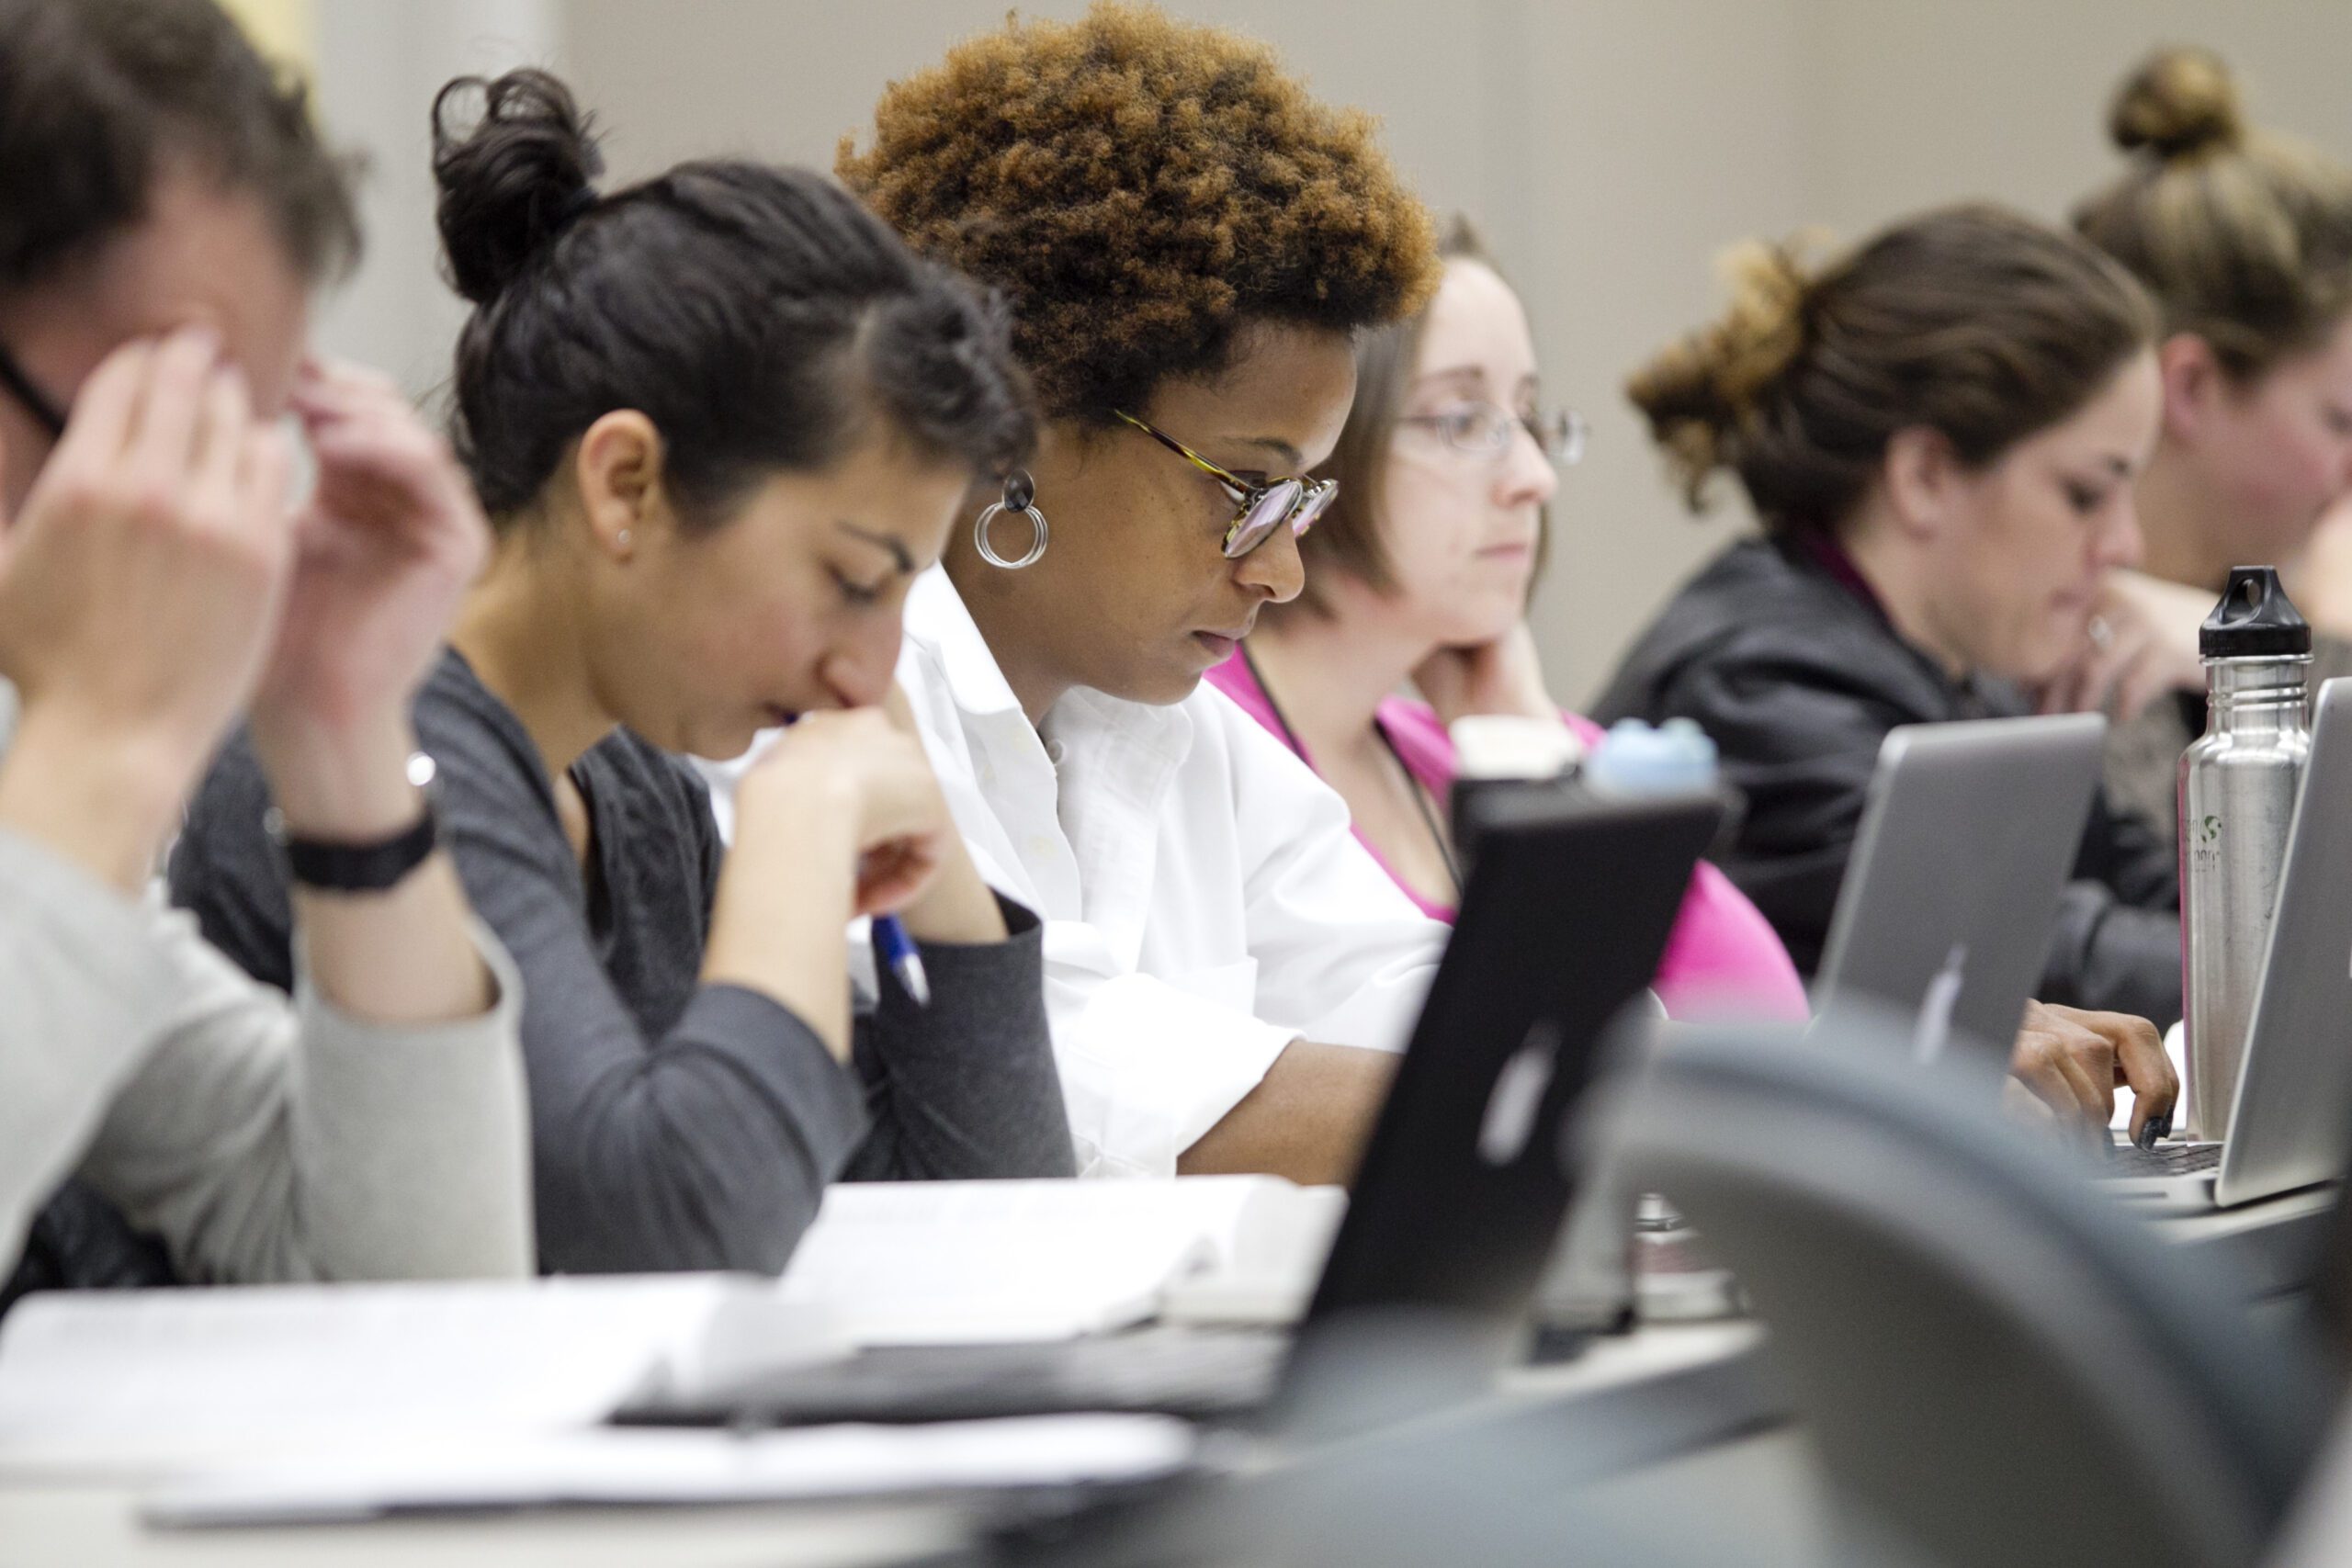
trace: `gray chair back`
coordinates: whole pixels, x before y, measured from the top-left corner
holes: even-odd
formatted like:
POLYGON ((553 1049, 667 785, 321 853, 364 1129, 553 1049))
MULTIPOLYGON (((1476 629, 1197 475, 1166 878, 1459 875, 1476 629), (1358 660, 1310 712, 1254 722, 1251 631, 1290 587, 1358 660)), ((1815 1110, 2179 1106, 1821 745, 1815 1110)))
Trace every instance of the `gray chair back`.
POLYGON ((1664 1194, 1737 1276, 1769 1330, 1770 1357, 1840 1495, 1928 1561, 1962 1568, 2084 1568, 2084 1564, 2164 1562, 2171 1568, 2235 1568, 2257 1560, 2317 1448, 2335 1388, 2312 1343, 2293 1326, 2255 1325, 2242 1300, 2093 1189, 2084 1162, 1987 1102, 1980 1078, 1916 1066, 1874 1020, 1826 1022, 1804 1041, 1735 1029, 1683 1031, 1664 1042, 1602 1099, 1593 1126, 1629 1182, 1664 1194))

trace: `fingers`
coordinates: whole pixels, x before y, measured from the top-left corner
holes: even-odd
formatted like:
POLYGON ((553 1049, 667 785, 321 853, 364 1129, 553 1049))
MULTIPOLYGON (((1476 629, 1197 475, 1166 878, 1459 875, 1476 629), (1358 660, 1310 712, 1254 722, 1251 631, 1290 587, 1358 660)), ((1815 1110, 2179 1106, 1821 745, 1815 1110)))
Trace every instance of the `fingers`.
POLYGON ((2113 1082, 2130 1088, 2135 1095, 2131 1127, 2135 1138, 2151 1120, 2168 1119, 2177 1108, 2180 1088, 2178 1076, 2153 1022, 2121 1013, 2075 1013, 2071 1015, 2111 1043, 2114 1055, 2113 1082))
POLYGON ((2102 1129, 2111 1118, 2116 1048, 2106 1036, 2079 1021, 2086 1016, 2033 1004, 2013 1050, 2011 1074, 2064 1119, 2102 1129))
POLYGON ((2064 1119, 2075 1115, 2076 1097, 2060 1064, 2062 1055, 2054 1042, 2045 1036, 2021 1036, 2012 1059, 2010 1076, 2052 1112, 2064 1119))
POLYGON ((84 474, 106 475, 116 471, 122 463, 156 344, 141 339, 126 344, 112 352, 89 377, 75 398, 66 431, 34 488, 84 474))
POLYGON ((2085 686, 2085 660, 2078 658, 2053 675, 2042 687, 2037 699, 2037 711, 2043 715, 2064 714, 2083 711, 2085 686))
POLYGON ((878 915, 897 912, 918 899, 936 877, 944 858, 937 835, 921 835, 883 845, 861 857, 856 897, 856 912, 863 915, 878 915))
MULTIPOLYGON (((2079 711, 2096 712, 2107 710, 2134 665, 2145 659, 2148 649, 2144 633, 2129 625, 2111 628, 2105 647, 2095 646, 2081 668, 2078 698, 2079 711)), ((2115 709, 2118 717, 2127 717, 2135 710, 2115 709)))
POLYGON ((183 485, 193 513, 200 519, 232 522, 242 514, 243 471, 250 453, 250 412, 241 377, 218 367, 209 373, 201 394, 190 468, 183 485))
POLYGON ((242 441, 243 418, 241 378, 233 396, 222 396, 217 407, 210 394, 218 378, 220 344, 216 333, 193 330, 175 333, 159 344, 150 361, 142 394, 137 404, 125 454, 134 481, 143 495, 166 502, 178 495, 192 467, 201 465, 203 447, 214 442, 213 421, 233 422, 233 428, 218 432, 220 441, 242 441))
POLYGON ((2103 1130, 2113 1118, 2114 1051, 2104 1038, 2086 1032, 2065 1037, 2057 1061, 2068 1091, 2074 1099, 2074 1115, 2093 1130, 2103 1130))
POLYGON ((257 424, 250 428, 239 447, 235 470, 236 504, 242 515, 280 524, 286 521, 292 468, 291 457, 283 433, 273 424, 257 424))
POLYGON ((2114 711, 2120 720, 2134 717, 2158 698, 2170 691, 2184 689, 2159 649, 2152 643, 2143 655, 2126 671, 2118 687, 2117 703, 2114 711))

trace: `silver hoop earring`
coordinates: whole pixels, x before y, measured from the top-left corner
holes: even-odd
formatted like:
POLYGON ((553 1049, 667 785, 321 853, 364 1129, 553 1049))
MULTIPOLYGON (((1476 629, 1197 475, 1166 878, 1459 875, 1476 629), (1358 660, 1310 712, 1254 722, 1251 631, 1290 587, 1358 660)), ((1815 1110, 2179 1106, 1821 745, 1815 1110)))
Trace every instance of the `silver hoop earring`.
POLYGON ((1026 470, 1015 469, 1006 477, 1001 501, 990 503, 978 514, 974 526, 974 545, 983 559, 995 568, 1016 571, 1033 565, 1046 552, 1049 527, 1045 514, 1035 506, 1035 483, 1026 470), (989 529, 999 515, 1010 513, 1024 516, 1033 528, 1033 538, 1026 551, 1017 558, 1007 558, 992 547, 989 529))

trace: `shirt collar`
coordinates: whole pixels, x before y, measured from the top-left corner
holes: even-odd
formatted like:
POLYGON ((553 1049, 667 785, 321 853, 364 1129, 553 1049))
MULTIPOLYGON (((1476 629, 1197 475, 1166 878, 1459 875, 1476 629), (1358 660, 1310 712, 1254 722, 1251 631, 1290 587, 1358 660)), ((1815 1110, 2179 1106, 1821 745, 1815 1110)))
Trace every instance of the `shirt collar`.
POLYGON ((1019 704, 977 624, 942 566, 934 566, 919 576, 910 586, 904 611, 904 633, 908 641, 934 657, 944 676, 950 695, 960 711, 978 716, 1019 711, 1019 704))
POLYGON ((1827 530, 1815 528, 1800 533, 1793 541, 1801 553, 1848 593, 1891 627, 1893 623, 1881 597, 1866 579, 1850 554, 1827 530))

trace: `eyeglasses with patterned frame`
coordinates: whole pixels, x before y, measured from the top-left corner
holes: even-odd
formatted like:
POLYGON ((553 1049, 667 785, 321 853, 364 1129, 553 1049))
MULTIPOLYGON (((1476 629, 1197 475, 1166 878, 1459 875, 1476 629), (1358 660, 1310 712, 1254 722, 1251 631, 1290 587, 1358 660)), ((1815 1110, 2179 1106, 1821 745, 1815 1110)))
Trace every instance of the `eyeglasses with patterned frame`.
POLYGON ((1244 558, 1272 536, 1276 527, 1287 521, 1295 536, 1305 535, 1326 511, 1338 491, 1336 479, 1311 481, 1302 476, 1271 479, 1261 474, 1254 477, 1227 470, 1139 418, 1121 411, 1113 411, 1119 419, 1154 439, 1218 481, 1238 509, 1226 532, 1221 552, 1228 558, 1244 558))

